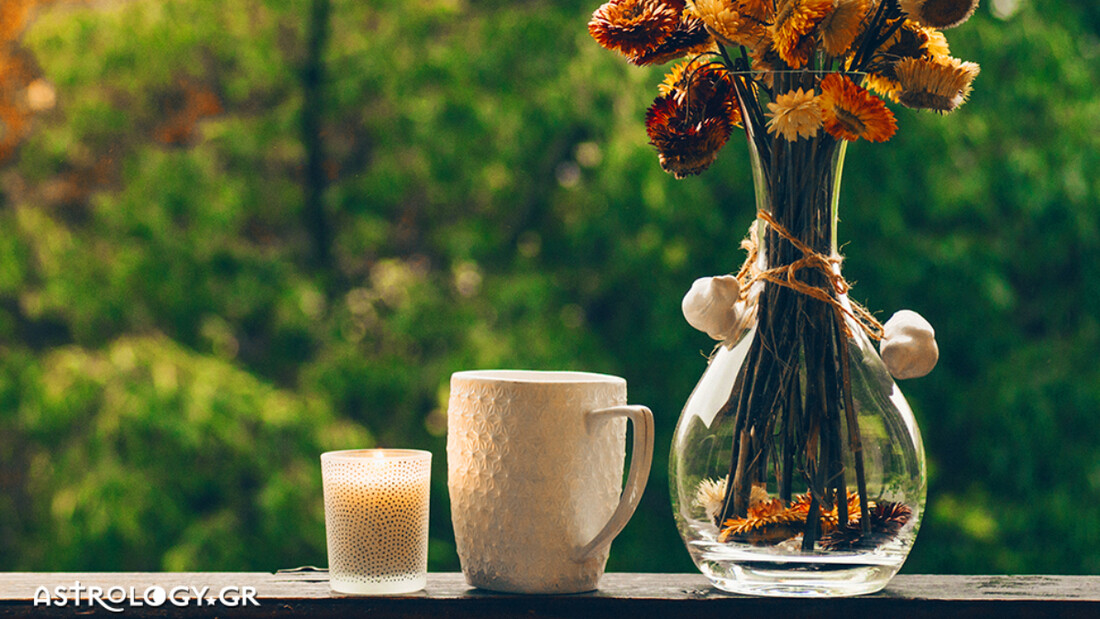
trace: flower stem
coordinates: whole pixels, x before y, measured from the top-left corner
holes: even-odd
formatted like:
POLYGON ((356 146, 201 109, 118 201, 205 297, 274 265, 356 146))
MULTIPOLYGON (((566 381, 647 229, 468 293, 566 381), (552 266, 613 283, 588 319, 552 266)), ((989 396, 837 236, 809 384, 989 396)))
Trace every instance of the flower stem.
POLYGON ((862 441, 852 395, 850 359, 847 350, 847 339, 842 328, 841 319, 838 315, 835 321, 835 337, 840 344, 839 353, 842 376, 842 391, 848 431, 848 439, 849 449, 853 454, 857 485, 857 490, 860 502, 861 520, 861 527, 865 535, 870 533, 869 509, 866 479, 864 467, 862 441))

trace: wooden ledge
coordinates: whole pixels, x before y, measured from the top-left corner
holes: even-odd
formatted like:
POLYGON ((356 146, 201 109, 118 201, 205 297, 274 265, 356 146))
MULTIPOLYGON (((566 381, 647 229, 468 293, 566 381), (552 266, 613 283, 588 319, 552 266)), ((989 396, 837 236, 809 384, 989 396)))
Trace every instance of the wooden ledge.
POLYGON ((906 617, 945 619, 949 617, 1100 617, 1100 576, 961 576, 905 575, 896 577, 884 591, 870 596, 821 600, 742 597, 719 592, 699 574, 649 574, 617 573, 605 575, 597 592, 564 596, 525 596, 494 593, 470 588, 460 573, 430 573, 426 590, 414 594, 388 597, 354 597, 331 593, 325 572, 269 573, 0 573, 0 617, 15 616, 69 617, 80 616, 150 617, 183 616, 297 617, 421 617, 439 619, 466 617, 615 617, 619 619, 640 619, 650 617, 749 617, 802 618, 855 617, 879 619, 906 617), (34 603, 36 591, 72 588, 77 581, 85 589, 77 606, 69 593, 66 605, 34 603), (164 601, 156 606, 144 602, 142 595, 153 586, 168 591, 184 586, 174 599, 187 605, 164 601), (89 604, 87 588, 98 587, 105 597, 127 595, 122 603, 89 604), (255 604, 240 601, 244 587, 254 588, 255 604), (205 600, 199 605, 192 590, 205 591, 205 600), (225 601, 217 597, 225 589, 225 601))

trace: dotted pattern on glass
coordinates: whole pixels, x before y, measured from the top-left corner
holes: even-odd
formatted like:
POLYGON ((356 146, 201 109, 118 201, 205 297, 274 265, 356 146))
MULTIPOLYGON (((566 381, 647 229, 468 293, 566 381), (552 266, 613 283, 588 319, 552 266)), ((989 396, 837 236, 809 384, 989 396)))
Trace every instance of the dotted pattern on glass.
POLYGON ((431 453, 411 450, 360 450, 322 454, 322 470, 330 578, 336 581, 366 584, 394 583, 420 578, 426 573, 431 453))

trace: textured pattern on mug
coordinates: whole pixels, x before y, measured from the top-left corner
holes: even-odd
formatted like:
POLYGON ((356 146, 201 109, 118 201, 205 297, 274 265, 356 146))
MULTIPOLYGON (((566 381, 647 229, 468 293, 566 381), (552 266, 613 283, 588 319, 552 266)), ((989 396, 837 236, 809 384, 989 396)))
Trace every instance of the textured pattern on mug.
POLYGON ((595 588, 609 554, 607 547, 584 563, 572 562, 571 553, 591 540, 610 518, 621 493, 627 420, 620 418, 595 420, 589 433, 582 412, 626 403, 626 384, 511 384, 462 380, 452 385, 448 411, 448 474, 456 543, 468 580, 476 586, 505 591, 562 592, 595 588), (574 412, 562 419, 561 410, 574 412))

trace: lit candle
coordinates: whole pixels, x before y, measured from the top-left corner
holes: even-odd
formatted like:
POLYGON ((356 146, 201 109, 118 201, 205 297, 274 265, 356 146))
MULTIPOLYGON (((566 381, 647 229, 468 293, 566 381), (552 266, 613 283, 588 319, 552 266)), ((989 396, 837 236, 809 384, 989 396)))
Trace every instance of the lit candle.
POLYGON ((354 594, 392 594, 416 591, 424 588, 426 577, 431 452, 417 450, 369 449, 328 452, 321 455, 330 582, 333 591, 354 594))

